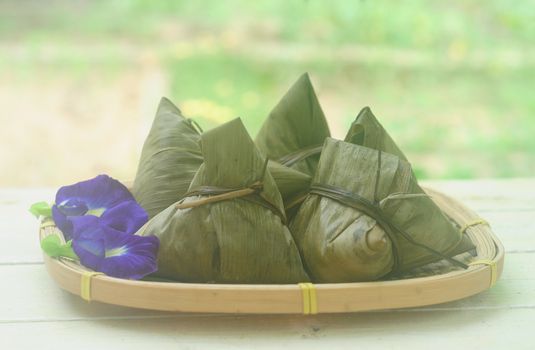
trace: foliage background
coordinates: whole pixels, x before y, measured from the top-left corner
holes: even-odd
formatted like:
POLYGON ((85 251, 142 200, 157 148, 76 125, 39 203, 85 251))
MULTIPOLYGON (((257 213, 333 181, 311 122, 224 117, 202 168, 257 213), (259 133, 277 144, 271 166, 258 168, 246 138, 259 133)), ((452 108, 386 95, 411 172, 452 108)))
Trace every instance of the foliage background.
POLYGON ((369 105, 411 160, 419 178, 527 177, 535 175, 535 2, 494 0, 412 1, 301 1, 140 1, 0 1, 0 183, 0 187, 60 185, 106 173, 121 179, 133 179, 141 148, 161 95, 169 96, 188 116, 196 118, 205 129, 240 115, 253 136, 272 107, 301 73, 309 71, 334 135, 341 137, 362 106, 369 105))

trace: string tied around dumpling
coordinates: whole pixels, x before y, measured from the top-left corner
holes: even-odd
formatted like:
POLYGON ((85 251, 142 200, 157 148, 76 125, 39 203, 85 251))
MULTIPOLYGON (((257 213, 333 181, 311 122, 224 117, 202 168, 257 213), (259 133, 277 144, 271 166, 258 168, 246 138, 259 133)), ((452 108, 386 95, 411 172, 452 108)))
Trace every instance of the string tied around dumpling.
MULTIPOLYGON (((378 196, 378 186, 380 177, 381 159, 381 151, 378 151, 378 165, 376 175, 373 197, 373 201, 367 199, 358 194, 338 187, 325 184, 313 183, 310 188, 310 193, 329 198, 349 207, 356 209, 373 218, 382 227, 392 243, 393 265, 392 274, 398 273, 401 263, 401 257, 399 251, 398 235, 410 243, 421 248, 438 257, 445 259, 451 263, 464 269, 468 269, 467 265, 434 249, 413 239, 410 234, 392 222, 382 210, 378 196)), ((417 198, 426 194, 403 194, 398 193, 391 195, 396 199, 406 199, 417 198)))
POLYGON ((277 160, 280 164, 290 167, 298 162, 307 158, 311 156, 317 155, 321 153, 323 147, 323 143, 318 145, 315 145, 308 147, 303 148, 296 151, 288 154, 282 157, 277 160))
POLYGON ((227 188, 215 186, 199 186, 196 189, 185 194, 181 200, 175 205, 175 208, 180 209, 184 209, 193 208, 209 204, 240 198, 263 206, 275 213, 281 220, 284 224, 286 221, 285 216, 276 206, 269 202, 260 195, 264 188, 263 180, 267 169, 268 161, 266 157, 261 174, 260 179, 253 182, 247 186, 239 188, 227 188), (186 202, 183 201, 189 197, 193 197, 196 196, 201 196, 198 199, 186 202))
POLYGON ((247 187, 243 188, 225 188, 210 186, 203 186, 194 191, 187 193, 183 199, 194 196, 207 196, 194 201, 184 202, 181 201, 174 206, 178 209, 184 209, 196 207, 203 205, 247 196, 261 192, 263 188, 263 184, 261 181, 257 181, 247 187))

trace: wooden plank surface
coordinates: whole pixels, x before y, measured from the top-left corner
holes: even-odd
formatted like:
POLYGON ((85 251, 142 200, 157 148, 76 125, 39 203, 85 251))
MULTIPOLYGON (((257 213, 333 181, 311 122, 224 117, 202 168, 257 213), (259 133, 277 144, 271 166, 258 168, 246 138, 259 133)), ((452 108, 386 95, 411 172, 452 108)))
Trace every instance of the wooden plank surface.
POLYGON ((345 315, 326 315, 315 317, 294 316, 290 317, 260 316, 214 316, 172 317, 165 319, 95 320, 88 321, 19 323, 0 324, 0 349, 32 349, 53 350, 65 348, 84 349, 233 349, 239 348, 248 349, 409 349, 532 349, 533 327, 527 320, 533 320, 533 310, 523 309, 512 309, 505 312, 501 310, 473 310, 449 312, 434 311, 419 313, 382 312, 345 315))
POLYGON ((495 287, 476 296, 455 302, 415 309, 343 315, 293 316, 244 316, 176 314, 137 310, 95 303, 90 304, 59 289, 48 276, 43 265, 37 237, 37 223, 27 211, 30 204, 42 200, 52 201, 55 189, 0 189, 0 277, 2 284, 0 291, 0 349, 14 349, 36 347, 43 349, 56 349, 64 344, 72 344, 80 349, 92 347, 142 349, 150 347, 181 349, 212 348, 275 348, 283 346, 312 349, 332 346, 347 346, 363 348, 399 348, 401 344, 405 347, 415 349, 465 347, 487 349, 511 348, 518 349, 535 349, 535 335, 532 331, 535 319, 535 179, 515 179, 511 180, 437 181, 423 183, 462 201, 490 222, 494 231, 503 242, 507 252, 503 276, 495 287))

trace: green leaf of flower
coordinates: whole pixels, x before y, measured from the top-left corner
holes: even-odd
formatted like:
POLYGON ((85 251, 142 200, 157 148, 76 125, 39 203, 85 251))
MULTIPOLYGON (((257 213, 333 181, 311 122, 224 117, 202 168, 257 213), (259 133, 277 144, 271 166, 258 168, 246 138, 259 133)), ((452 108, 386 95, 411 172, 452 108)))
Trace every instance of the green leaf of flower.
POLYGON ((48 255, 52 257, 66 257, 74 259, 78 259, 78 257, 75 253, 72 248, 72 241, 68 241, 66 244, 62 244, 59 236, 53 234, 48 236, 41 240, 41 247, 44 252, 48 255))
POLYGON ((51 217, 52 215, 52 211, 51 206, 46 202, 43 201, 35 203, 30 207, 29 211, 37 218, 41 216, 46 217, 51 217))

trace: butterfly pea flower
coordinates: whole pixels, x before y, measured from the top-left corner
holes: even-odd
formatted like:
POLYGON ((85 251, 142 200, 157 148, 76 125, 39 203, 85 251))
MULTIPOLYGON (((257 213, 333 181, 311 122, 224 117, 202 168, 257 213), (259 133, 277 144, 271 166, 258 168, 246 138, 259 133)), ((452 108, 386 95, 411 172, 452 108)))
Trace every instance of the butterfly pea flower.
POLYGON ((99 175, 96 177, 86 181, 79 182, 73 185, 61 187, 58 191, 56 195, 55 203, 52 207, 52 214, 55 224, 63 233, 67 240, 71 239, 75 233, 73 229, 73 222, 79 218, 85 216, 92 216, 100 218, 102 225, 108 225, 114 230, 130 234, 135 233, 148 219, 147 214, 143 208, 139 206, 132 195, 125 186, 118 181, 106 175, 99 175))
POLYGON ((104 224, 95 216, 88 215, 73 221, 73 229, 77 233, 72 242, 72 248, 80 260, 81 264, 96 271, 102 272, 109 276, 130 279, 140 279, 147 275, 157 271, 157 254, 159 246, 159 239, 155 236, 140 236, 122 232, 104 224))
POLYGON ((148 220, 147 214, 124 185, 106 175, 99 175, 93 179, 62 187, 57 191, 55 204, 51 208, 44 202, 34 204, 29 210, 37 217, 53 217, 55 224, 63 233, 67 242, 62 244, 58 236, 52 235, 41 241, 42 248, 49 256, 58 257, 68 257, 72 259, 79 260, 82 265, 110 276, 129 279, 140 279, 147 275, 157 271, 157 254, 159 246, 159 239, 154 236, 145 237, 134 235, 148 220))

